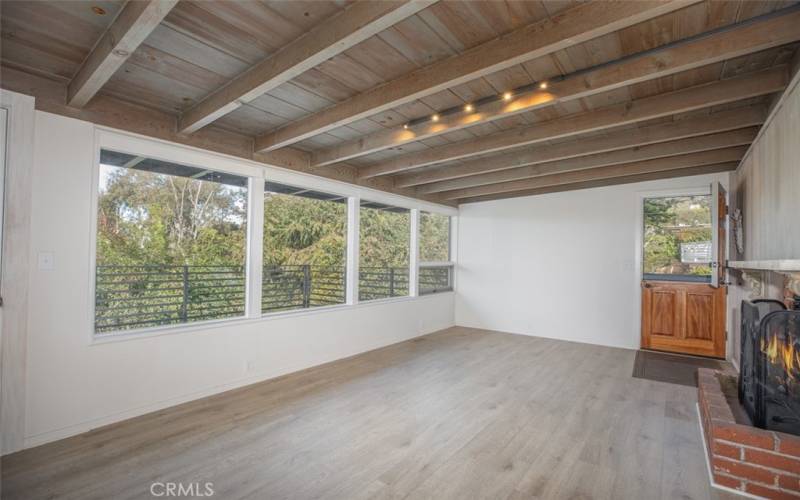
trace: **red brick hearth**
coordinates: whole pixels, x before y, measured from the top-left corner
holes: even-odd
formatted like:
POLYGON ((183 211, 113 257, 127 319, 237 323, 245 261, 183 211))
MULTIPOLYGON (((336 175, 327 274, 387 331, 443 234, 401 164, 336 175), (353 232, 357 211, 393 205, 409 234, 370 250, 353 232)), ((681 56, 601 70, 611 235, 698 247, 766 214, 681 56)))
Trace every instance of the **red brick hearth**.
POLYGON ((698 369, 698 397, 706 448, 712 469, 713 480, 716 485, 731 488, 764 498, 800 498, 800 437, 756 428, 746 423, 737 423, 734 413, 723 389, 723 380, 733 388, 736 376, 709 369, 698 369))

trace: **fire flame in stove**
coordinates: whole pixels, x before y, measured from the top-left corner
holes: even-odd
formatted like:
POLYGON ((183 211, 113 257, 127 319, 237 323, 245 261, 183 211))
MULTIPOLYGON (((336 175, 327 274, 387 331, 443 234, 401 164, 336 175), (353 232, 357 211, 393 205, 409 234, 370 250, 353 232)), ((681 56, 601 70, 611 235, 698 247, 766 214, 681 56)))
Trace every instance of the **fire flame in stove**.
POLYGON ((780 362, 784 367, 787 381, 797 382, 800 371, 800 349, 796 349, 794 343, 787 343, 778 335, 769 335, 768 343, 762 336, 761 343, 761 350, 768 358, 772 364, 777 364, 780 362))

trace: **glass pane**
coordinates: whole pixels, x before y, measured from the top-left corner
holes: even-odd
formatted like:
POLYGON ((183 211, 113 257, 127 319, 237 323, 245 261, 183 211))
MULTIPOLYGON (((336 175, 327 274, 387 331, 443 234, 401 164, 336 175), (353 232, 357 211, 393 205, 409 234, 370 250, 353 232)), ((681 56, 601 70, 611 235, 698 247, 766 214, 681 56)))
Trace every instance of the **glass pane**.
POLYGON ((421 212, 420 217, 419 239, 420 241, 420 262, 442 262, 449 261, 450 245, 450 217, 443 215, 425 212, 421 212))
POLYGON ((265 186, 263 253, 262 313, 340 304, 345 302, 346 229, 347 221, 347 201, 344 197, 268 182, 265 186))
POLYGON ((366 201, 362 201, 360 209, 360 233, 359 300, 365 301, 383 298, 408 295, 410 234, 410 215, 409 210, 366 201))
POLYGON ((422 295, 452 290, 452 266, 436 266, 434 267, 421 267, 419 271, 419 293, 422 295))
POLYGON ((712 232, 710 195, 688 196, 650 198, 644 199, 644 275, 678 276, 703 279, 710 278, 711 246, 712 232))
POLYGON ((96 260, 95 329, 97 333, 244 316, 246 292, 245 286, 247 195, 247 178, 133 155, 103 150, 100 159, 96 260))

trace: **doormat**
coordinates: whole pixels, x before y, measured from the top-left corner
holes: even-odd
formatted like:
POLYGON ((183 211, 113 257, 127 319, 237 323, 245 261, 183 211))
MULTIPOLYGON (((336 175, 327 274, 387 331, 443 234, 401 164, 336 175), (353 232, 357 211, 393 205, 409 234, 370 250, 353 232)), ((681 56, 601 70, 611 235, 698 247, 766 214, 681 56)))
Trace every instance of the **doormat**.
POLYGON ((690 356, 663 353, 651 351, 639 350, 636 354, 632 376, 638 378, 688 386, 697 387, 697 377, 696 373, 698 368, 707 368, 722 370, 730 368, 730 364, 726 361, 690 356))

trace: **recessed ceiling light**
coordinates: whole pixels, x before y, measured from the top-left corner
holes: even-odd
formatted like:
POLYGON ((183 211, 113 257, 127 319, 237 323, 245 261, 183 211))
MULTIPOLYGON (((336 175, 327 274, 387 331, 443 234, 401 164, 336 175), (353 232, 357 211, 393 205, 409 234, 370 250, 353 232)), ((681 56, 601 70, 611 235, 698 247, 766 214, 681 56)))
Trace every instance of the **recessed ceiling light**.
POLYGON ((510 91, 506 91, 508 92, 504 92, 502 96, 503 100, 508 101, 512 99, 513 95, 510 91))

